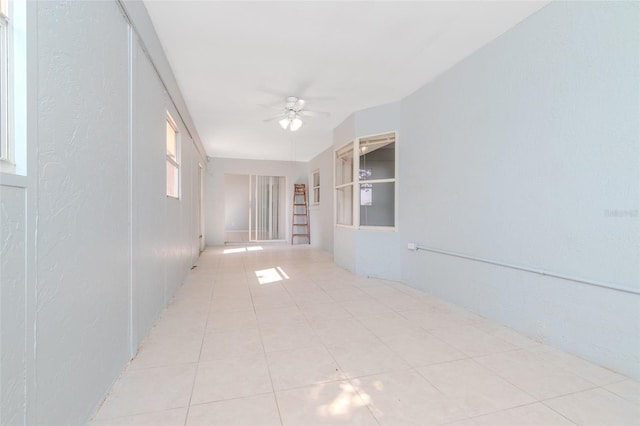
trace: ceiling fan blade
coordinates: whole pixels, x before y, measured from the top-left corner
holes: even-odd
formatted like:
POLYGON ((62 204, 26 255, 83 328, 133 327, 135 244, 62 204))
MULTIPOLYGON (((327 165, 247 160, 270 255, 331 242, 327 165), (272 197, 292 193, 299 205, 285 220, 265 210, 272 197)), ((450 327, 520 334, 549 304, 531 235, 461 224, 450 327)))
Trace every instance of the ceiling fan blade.
POLYGON ((284 118, 286 117, 286 114, 282 113, 281 113, 274 116, 267 118, 262 121, 267 122, 268 122, 284 118))
POLYGON ((331 115, 329 112, 319 111, 315 111, 303 110, 298 112, 298 114, 302 116, 313 117, 317 117, 321 116, 328 117, 331 115))
POLYGON ((258 104, 258 106, 265 109, 278 110, 283 110, 282 102, 273 102, 275 103, 265 104, 258 104))

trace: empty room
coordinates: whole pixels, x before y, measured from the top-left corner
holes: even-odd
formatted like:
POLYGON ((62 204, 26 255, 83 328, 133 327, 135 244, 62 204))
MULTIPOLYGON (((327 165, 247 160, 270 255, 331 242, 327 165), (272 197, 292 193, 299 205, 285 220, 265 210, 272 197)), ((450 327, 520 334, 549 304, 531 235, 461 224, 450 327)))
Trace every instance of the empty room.
POLYGON ((82 1, 0 0, 0 425, 284 425, 460 425, 640 425, 640 4, 636 1, 280 1, 102 0, 82 1))

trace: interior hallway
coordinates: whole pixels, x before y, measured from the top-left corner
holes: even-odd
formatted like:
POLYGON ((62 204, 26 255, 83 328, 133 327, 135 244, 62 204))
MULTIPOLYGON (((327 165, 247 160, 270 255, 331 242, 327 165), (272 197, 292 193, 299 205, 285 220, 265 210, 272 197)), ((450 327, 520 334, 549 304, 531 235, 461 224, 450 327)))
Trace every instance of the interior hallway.
POLYGON ((640 384, 625 377, 535 341, 399 283, 358 277, 334 265, 328 253, 305 246, 234 246, 207 249, 129 365, 94 418, 92 425, 159 424, 278 425, 347 424, 394 425, 410 424, 505 425, 637 424, 640 419, 640 384))

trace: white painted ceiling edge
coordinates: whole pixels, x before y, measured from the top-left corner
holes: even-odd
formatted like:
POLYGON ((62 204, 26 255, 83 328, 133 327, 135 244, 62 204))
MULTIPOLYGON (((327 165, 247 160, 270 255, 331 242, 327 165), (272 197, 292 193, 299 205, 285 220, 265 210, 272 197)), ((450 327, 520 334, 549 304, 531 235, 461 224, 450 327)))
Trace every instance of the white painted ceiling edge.
POLYGON ((275 160, 308 161, 332 144, 332 130, 352 112, 398 100, 410 94, 546 5, 549 1, 463 2, 275 2, 161 1, 146 0, 144 2, 208 155, 216 157, 275 160), (283 102, 290 94, 307 100, 308 109, 331 112, 330 117, 305 118, 303 127, 295 132, 282 130, 277 121, 263 122, 277 112, 260 105, 283 102))

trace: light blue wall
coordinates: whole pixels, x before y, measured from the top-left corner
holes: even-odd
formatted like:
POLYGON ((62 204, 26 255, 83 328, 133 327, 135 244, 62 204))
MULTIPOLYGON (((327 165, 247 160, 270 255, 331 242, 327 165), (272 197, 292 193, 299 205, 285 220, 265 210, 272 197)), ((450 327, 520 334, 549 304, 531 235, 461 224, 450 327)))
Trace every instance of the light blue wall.
MULTIPOLYGON (((400 189, 400 246, 412 241, 430 247, 640 290, 640 107, 640 15, 638 2, 555 2, 509 31, 401 102, 400 189)), ((402 279, 413 286, 430 292, 551 344, 627 374, 640 378, 640 296, 424 252, 401 250, 402 279)))
MULTIPOLYGON (((366 230, 362 229, 357 230, 343 227, 336 227, 334 234, 334 262, 348 270, 361 275, 397 280, 401 279, 400 260, 400 239, 397 231, 366 230)), ((400 126, 400 103, 396 102, 355 112, 334 130, 334 150, 340 148, 357 137, 363 137, 397 131, 400 126)), ((399 172, 395 177, 399 180, 399 172)), ((398 229, 401 225, 396 221, 398 229)), ((401 150, 401 142, 398 142, 401 150)), ((400 200, 400 195, 396 193, 400 200)))
POLYGON ((96 2, 27 2, 27 72, 30 83, 27 94, 26 140, 15 139, 27 153, 26 177, 0 173, 0 265, 2 272, 0 319, 0 424, 85 424, 149 331, 198 256, 198 163, 205 163, 151 63, 139 43, 117 1, 96 2), (181 200, 166 198, 166 157, 164 141, 167 109, 173 114, 181 136, 181 200))
POLYGON ((333 158, 334 152, 331 146, 324 151, 312 159, 309 163, 309 193, 313 194, 311 187, 312 183, 312 178, 311 173, 317 169, 320 173, 320 203, 317 205, 311 205, 309 210, 311 229, 311 246, 319 247, 328 252, 333 253, 334 244, 333 237, 334 230, 333 215, 334 204, 333 158))

